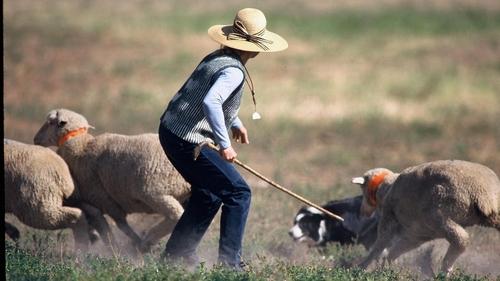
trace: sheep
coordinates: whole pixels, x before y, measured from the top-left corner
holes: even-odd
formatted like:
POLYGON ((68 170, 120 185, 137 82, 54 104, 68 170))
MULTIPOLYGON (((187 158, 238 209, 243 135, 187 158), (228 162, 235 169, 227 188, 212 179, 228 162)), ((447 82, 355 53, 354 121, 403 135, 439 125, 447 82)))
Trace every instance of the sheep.
POLYGON ((92 127, 84 116, 68 109, 55 109, 48 113, 46 121, 39 130, 34 139, 35 144, 46 146, 58 146, 57 152, 67 163, 80 191, 81 199, 97 207, 102 213, 107 214, 115 221, 119 229, 127 235, 139 251, 146 252, 163 237, 170 233, 184 211, 182 204, 186 202, 190 195, 191 190, 190 186, 175 169, 166 156, 160 144, 158 134, 125 135, 106 133, 94 137, 87 130, 92 127), (144 238, 140 238, 127 222, 126 215, 133 213, 155 213, 163 215, 164 219, 147 232, 144 238))
MULTIPOLYGON (((89 225, 85 214, 81 209, 66 205, 67 201, 76 196, 75 187, 68 167, 62 158, 49 148, 27 144, 16 141, 4 139, 4 175, 5 213, 12 213, 23 223, 34 228, 48 230, 71 228, 74 236, 76 249, 87 251, 89 242, 97 241, 100 235, 89 225)), ((6 232, 16 243, 19 238, 19 230, 12 224, 5 222, 6 232)))
POLYGON ((398 174, 384 168, 378 168, 367 171, 363 176, 353 178, 351 182, 361 186, 363 194, 363 200, 361 210, 362 214, 369 215, 375 211, 380 212, 381 216, 378 227, 378 236, 368 255, 358 265, 365 269, 388 247, 387 259, 389 263, 402 254, 416 248, 425 242, 438 238, 445 238, 450 244, 441 264, 441 271, 449 275, 457 258, 465 251, 470 239, 464 227, 479 225, 493 227, 500 231, 500 181, 497 175, 489 168, 480 164, 458 160, 439 160, 418 165, 404 170, 398 174))

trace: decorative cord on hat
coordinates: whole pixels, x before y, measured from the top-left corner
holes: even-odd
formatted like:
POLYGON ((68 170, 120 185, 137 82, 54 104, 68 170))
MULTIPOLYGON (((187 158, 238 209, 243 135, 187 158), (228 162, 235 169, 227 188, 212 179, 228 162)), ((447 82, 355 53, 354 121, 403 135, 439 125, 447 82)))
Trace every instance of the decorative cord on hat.
POLYGON ((250 89, 252 95, 252 99, 254 104, 254 112, 252 115, 252 119, 254 120, 261 119, 261 115, 257 112, 257 109, 255 95, 253 82, 246 66, 243 64, 246 74, 245 76, 245 80, 250 89), (247 78, 248 76, 248 80, 247 78))
POLYGON ((245 40, 249 42, 253 43, 262 49, 266 51, 270 49, 264 44, 273 44, 273 41, 261 37, 264 33, 265 32, 265 28, 258 32, 254 34, 249 34, 246 28, 242 22, 238 20, 235 20, 233 24, 233 32, 232 32, 227 35, 227 40, 245 40))

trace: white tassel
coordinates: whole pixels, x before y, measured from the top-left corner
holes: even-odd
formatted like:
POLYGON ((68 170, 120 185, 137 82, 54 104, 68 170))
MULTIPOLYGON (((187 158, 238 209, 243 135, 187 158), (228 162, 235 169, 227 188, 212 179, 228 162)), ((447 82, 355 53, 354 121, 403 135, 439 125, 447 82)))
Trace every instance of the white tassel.
POLYGON ((255 120, 261 119, 261 115, 257 112, 254 112, 252 115, 252 119, 255 120))

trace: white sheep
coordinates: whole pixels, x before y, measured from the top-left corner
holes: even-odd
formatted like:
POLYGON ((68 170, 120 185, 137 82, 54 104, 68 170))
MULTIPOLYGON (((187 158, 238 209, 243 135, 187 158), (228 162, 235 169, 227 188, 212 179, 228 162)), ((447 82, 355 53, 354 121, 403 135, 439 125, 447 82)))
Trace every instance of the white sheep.
POLYGON ((113 218, 117 225, 133 242, 138 249, 143 252, 147 251, 163 237, 170 233, 183 212, 182 204, 190 197, 190 186, 175 169, 167 158, 160 144, 158 134, 146 134, 130 136, 106 133, 95 137, 87 132, 88 128, 93 128, 81 114, 65 109, 59 109, 50 111, 45 122, 36 135, 34 139, 35 144, 46 146, 58 146, 57 152, 66 162, 80 191, 82 201, 88 202, 113 218), (132 213, 156 213, 165 216, 163 220, 148 231, 142 240, 127 223, 126 216, 132 213))
POLYGON ((447 274, 451 272, 455 261, 465 250, 470 238, 464 227, 479 225, 493 227, 500 231, 500 182, 498 176, 489 168, 480 164, 456 160, 442 160, 426 163, 408 168, 399 173, 394 173, 387 169, 381 168, 373 169, 366 172, 363 177, 352 178, 352 182, 360 185, 362 189, 364 198, 361 209, 364 214, 369 215, 376 210, 380 212, 381 216, 378 227, 378 236, 367 257, 358 266, 366 268, 388 247, 387 261, 391 262, 402 254, 416 248, 425 242, 438 238, 445 238, 450 244, 442 263, 441 271, 447 274))
MULTIPOLYGON (((75 241, 75 247, 83 251, 87 251, 90 240, 94 241, 100 237, 93 228, 89 227, 85 213, 78 208, 65 205, 68 200, 73 200, 77 196, 74 184, 68 167, 62 158, 53 151, 47 148, 4 139, 4 173, 5 177, 4 186, 5 202, 4 200, 5 213, 12 213, 23 223, 34 228, 48 230, 71 228, 75 241)), ((16 241, 19 237, 19 232, 15 226, 5 221, 6 233, 16 241)))

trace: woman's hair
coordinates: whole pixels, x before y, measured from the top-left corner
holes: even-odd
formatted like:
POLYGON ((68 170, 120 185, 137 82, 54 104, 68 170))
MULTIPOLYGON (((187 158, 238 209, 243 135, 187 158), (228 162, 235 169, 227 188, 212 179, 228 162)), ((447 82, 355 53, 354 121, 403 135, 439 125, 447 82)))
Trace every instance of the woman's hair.
POLYGON ((241 50, 229 47, 221 44, 220 47, 221 50, 226 50, 234 52, 239 54, 244 53, 252 53, 252 52, 241 50))

